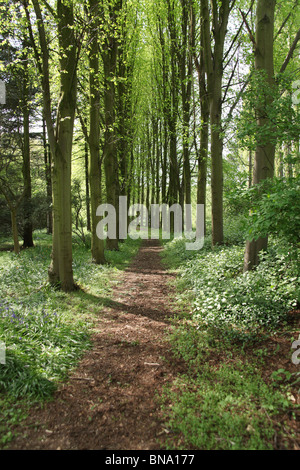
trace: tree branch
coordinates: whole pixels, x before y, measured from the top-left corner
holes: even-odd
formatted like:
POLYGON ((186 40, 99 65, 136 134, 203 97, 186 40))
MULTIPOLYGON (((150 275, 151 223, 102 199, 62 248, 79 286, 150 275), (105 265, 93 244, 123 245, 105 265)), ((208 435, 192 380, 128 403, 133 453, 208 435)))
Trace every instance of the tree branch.
POLYGON ((55 11, 51 6, 46 0, 41 0, 42 3, 54 18, 57 19, 57 15, 55 11))
POLYGON ((226 99, 227 94, 233 78, 235 73, 236 68, 239 62, 239 60, 237 59, 234 66, 232 70, 232 72, 227 84, 222 101, 222 103, 224 103, 226 99))
POLYGON ((294 10, 297 5, 298 7, 298 0, 296 0, 292 9, 284 20, 281 26, 276 34, 274 38, 274 42, 281 33, 285 25, 289 19, 291 15, 293 10, 294 10))
MULTIPOLYGON (((223 59, 223 63, 224 63, 226 59, 233 47, 241 32, 244 21, 245 20, 243 20, 240 27, 232 41, 230 46, 226 52, 223 59)), ((246 19, 248 15, 251 11, 253 7, 254 1, 256 0, 252 0, 250 7, 248 11, 245 16, 246 19)))
POLYGON ((42 74, 42 61, 41 56, 38 50, 34 37, 31 23, 30 16, 28 9, 28 2, 27 0, 23 0, 23 2, 22 3, 25 11, 29 33, 30 41, 33 49, 34 55, 36 60, 39 73, 40 74, 42 74))
POLYGON ((251 40, 255 48, 255 50, 257 46, 256 41, 249 25, 247 20, 246 16, 240 8, 239 9, 239 10, 241 14, 246 27, 249 33, 250 40, 251 40))
POLYGON ((283 73, 286 69, 288 65, 290 60, 293 56, 295 50, 300 39, 300 28, 296 34, 296 35, 292 45, 288 53, 280 70, 280 73, 283 73))

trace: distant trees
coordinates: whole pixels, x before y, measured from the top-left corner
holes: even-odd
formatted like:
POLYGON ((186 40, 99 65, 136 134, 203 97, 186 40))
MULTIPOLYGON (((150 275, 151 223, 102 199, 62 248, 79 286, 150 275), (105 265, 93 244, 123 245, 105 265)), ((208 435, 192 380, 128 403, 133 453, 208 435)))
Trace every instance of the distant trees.
POLYGON ((89 166, 88 170, 91 199, 91 218, 92 246, 91 248, 93 261, 97 264, 105 263, 104 246, 104 242, 98 237, 96 232, 97 220, 96 212, 97 208, 101 203, 102 196, 101 189, 102 168, 100 150, 100 108, 101 104, 100 97, 100 55, 99 51, 100 45, 100 36, 99 31, 100 25, 99 4, 98 0, 90 0, 88 6, 89 38, 90 47, 88 52, 89 58, 89 133, 87 136, 87 141, 89 145, 90 155, 89 166))
POLYGON ((23 218, 22 228, 23 248, 33 247, 32 227, 31 181, 30 158, 30 140, 29 133, 31 105, 34 96, 33 83, 28 64, 28 37, 25 29, 16 30, 14 25, 9 23, 7 13, 2 17, 2 28, 1 32, 3 41, 0 47, 0 57, 2 65, 1 76, 5 84, 9 84, 6 93, 6 103, 2 106, 0 128, 1 150, 0 173, 0 192, 4 195, 11 212, 12 226, 15 252, 19 252, 17 213, 21 206, 23 218), (14 43, 10 43, 8 38, 14 38, 14 43))
MULTIPOLYGON (((226 173, 230 150, 234 145, 237 164, 248 172, 251 186, 287 168, 290 176, 294 175, 296 167, 290 153, 299 155, 299 142, 296 135, 296 112, 291 103, 291 79, 288 72, 294 60, 300 36, 297 26, 298 15, 294 0, 276 7, 273 0, 233 0, 213 1, 153 0, 146 2, 119 0, 58 0, 55 4, 42 0, 24 0, 17 2, 10 0, 7 11, 2 1, 2 56, 15 46, 17 53, 10 60, 15 71, 10 86, 17 81, 19 93, 14 118, 7 114, 2 116, 1 138, 8 138, 5 128, 18 123, 9 137, 13 152, 2 151, 1 172, 2 192, 15 215, 18 207, 22 208, 24 247, 32 246, 32 182, 33 154, 30 127, 33 123, 39 127, 43 149, 44 186, 47 197, 48 231, 53 233, 49 281, 67 291, 76 289, 72 267, 72 206, 71 189, 73 180, 73 203, 75 188, 85 188, 85 198, 80 198, 76 219, 78 224, 80 210, 86 213, 87 229, 91 230, 91 259, 96 264, 106 263, 105 250, 119 250, 118 227, 116 237, 99 240, 96 231, 98 221, 97 208, 102 202, 114 205, 117 217, 119 196, 127 196, 128 204, 141 203, 149 208, 151 204, 203 204, 212 211, 206 211, 208 229, 211 221, 212 247, 224 243, 224 175, 233 179, 231 187, 240 183, 235 175, 226 173), (6 169, 14 176, 10 192, 4 176, 6 169), (245 164, 241 155, 245 148, 251 157, 245 164), (279 121, 289 108, 291 120, 279 121), (278 46, 279 38, 284 36, 282 48, 278 46), (288 133, 294 137, 286 139, 288 133)), ((244 270, 250 269, 258 264, 260 250, 267 247, 266 236, 246 242, 244 270)), ((187 228, 196 221, 187 219, 187 228)), ((171 228, 174 232, 174 222, 171 217, 171 228)), ((18 225, 15 219, 15 240, 18 225)))
MULTIPOLYGON (((103 65, 104 82, 104 96, 103 100, 104 110, 104 133, 103 156, 106 185, 106 195, 107 203, 112 205, 116 210, 116 214, 118 214, 118 204, 119 186, 118 171, 119 173, 117 154, 117 133, 116 110, 117 70, 118 54, 120 38, 122 6, 122 0, 112 0, 108 2, 101 2, 101 18, 102 42, 101 53, 103 65)), ((111 250, 118 250, 118 235, 114 238, 107 238, 107 247, 111 250)))

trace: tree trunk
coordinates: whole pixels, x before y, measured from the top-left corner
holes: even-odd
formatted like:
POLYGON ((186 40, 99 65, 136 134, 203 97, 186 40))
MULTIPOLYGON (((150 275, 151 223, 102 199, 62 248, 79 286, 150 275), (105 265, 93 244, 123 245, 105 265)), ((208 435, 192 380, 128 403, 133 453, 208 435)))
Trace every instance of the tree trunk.
POLYGON ((217 2, 212 2, 212 22, 213 26, 212 31, 214 42, 214 47, 212 50, 211 43, 210 14, 207 0, 201 0, 201 14, 203 23, 203 41, 205 66, 207 77, 207 84, 209 101, 211 136, 211 175, 212 209, 212 245, 221 244, 224 242, 223 229, 223 142, 221 121, 222 117, 222 93, 223 61, 224 47, 230 10, 230 0, 224 0, 217 5, 217 2))
POLYGON ((60 97, 57 108, 56 127, 52 123, 52 107, 50 87, 49 58, 49 45, 47 41, 44 20, 38 0, 32 0, 33 7, 36 15, 40 46, 40 54, 36 47, 32 30, 30 13, 28 9, 28 5, 24 2, 29 31, 40 75, 43 92, 43 105, 52 159, 53 220, 53 229, 51 263, 49 267, 48 274, 50 283, 60 286, 63 291, 70 291, 76 288, 73 278, 72 259, 72 224, 71 201, 71 162, 74 122, 76 106, 77 84, 77 52, 74 23, 73 0, 57 0, 57 9, 56 13, 59 50, 60 72, 60 97))
MULTIPOLYGON (((171 72, 170 81, 171 85, 170 94, 170 100, 168 114, 168 125, 170 138, 169 157, 170 161, 169 172, 169 205, 171 206, 176 203, 178 203, 178 199, 180 190, 179 171, 177 157, 177 122, 179 102, 179 80, 177 62, 178 51, 177 49, 178 39, 176 35, 176 26, 174 4, 168 0, 168 27, 171 41, 170 48, 170 66, 171 72)), ((170 232, 174 234, 174 213, 171 211, 170 224, 170 232)))
POLYGON ((46 186, 47 208, 47 233, 52 235, 53 225, 52 202, 52 192, 51 169, 51 154, 50 147, 47 141, 46 130, 46 125, 44 117, 43 119, 43 138, 44 154, 45 172, 46 186))
MULTIPOLYGON (((113 206, 117 212, 117 183, 116 179, 118 176, 118 166, 116 157, 117 153, 116 136, 113 129, 115 121, 114 116, 114 107, 115 103, 114 98, 114 83, 108 78, 111 74, 106 74, 108 91, 106 90, 104 99, 105 105, 106 127, 105 133, 104 154, 103 156, 104 162, 106 185, 106 189, 107 203, 113 206)), ((118 250, 118 240, 107 238, 106 248, 109 250, 118 250)), ((105 68, 107 72, 107 67, 105 67, 105 68)))
MULTIPOLYGON (((116 121, 115 109, 116 103, 116 87, 115 83, 117 63, 118 53, 118 37, 116 21, 122 2, 118 1, 111 7, 110 16, 110 31, 107 36, 103 46, 102 55, 104 71, 104 100, 105 128, 104 145, 103 154, 105 174, 107 203, 113 206, 116 211, 116 217, 118 218, 118 184, 117 180, 118 176, 117 145, 117 136, 115 131, 116 121)), ((105 247, 109 250, 118 250, 118 239, 113 239, 107 238, 105 247)))
MULTIPOLYGON (((191 204, 191 178, 190 157, 190 153, 189 149, 190 145, 189 133, 190 129, 190 113, 192 90, 192 50, 193 42, 191 32, 188 27, 188 24, 194 19, 190 14, 190 2, 182 2, 182 16, 181 20, 182 38, 182 45, 180 53, 180 76, 182 100, 183 142, 183 196, 184 202, 189 205, 191 204)), ((192 220, 189 216, 186 221, 186 229, 188 233, 192 230, 192 220)))
MULTIPOLYGON (((264 72, 267 86, 272 87, 274 84, 273 44, 274 28, 275 0, 259 0, 257 6, 256 42, 255 63, 255 70, 259 72, 264 72)), ((267 178, 273 178, 274 174, 275 146, 274 142, 257 142, 254 162, 253 175, 253 184, 257 184, 267 178)), ((259 262, 259 251, 267 249, 268 241, 268 237, 262 237, 257 240, 247 241, 244 259, 244 271, 250 270, 256 267, 259 262)), ((272 93, 268 91, 267 97, 259 96, 259 106, 256 111, 257 115, 257 124, 258 128, 262 128, 269 124, 268 118, 265 111, 267 106, 272 105, 272 93)))
POLYGON ((89 9, 90 7, 90 49, 89 53, 90 93, 90 121, 89 144, 90 153, 89 176, 91 195, 91 218, 92 240, 91 253, 92 251, 92 261, 97 264, 105 264, 104 245, 104 241, 98 238, 96 231, 96 227, 98 222, 98 218, 96 214, 97 208, 101 203, 101 172, 100 149, 100 91, 99 68, 99 57, 98 50, 99 46, 98 33, 99 13, 98 4, 98 0, 90 0, 89 9))
POLYGON ((60 50, 65 52, 60 57, 60 98, 57 113, 56 134, 56 144, 52 152, 53 160, 53 176, 52 180, 53 188, 53 237, 52 260, 49 270, 49 278, 51 282, 58 283, 64 291, 70 291, 75 289, 72 264, 72 225, 71 202, 71 164, 73 133, 76 105, 77 83, 77 62, 74 29, 73 3, 68 0, 62 0, 57 2, 58 26, 58 33, 60 50))
MULTIPOLYGON (((205 71, 205 61, 203 48, 204 46, 204 38, 203 23, 201 26, 201 42, 200 61, 194 51, 194 60, 198 75, 199 90, 200 98, 201 121, 200 138, 200 148, 198 156, 197 195, 197 204, 204 206, 204 235, 206 235, 206 197, 207 175, 208 148, 209 140, 209 103, 207 93, 207 89, 205 71)), ((192 8, 192 50, 195 51, 195 17, 194 8, 192 8)), ((195 138, 195 146, 196 144, 196 136, 195 138)), ((195 102, 194 104, 194 110, 195 108, 195 102)))
POLYGON ((17 217, 17 209, 10 207, 11 215, 12 232, 13 236, 14 246, 14 252, 17 254, 21 253, 20 252, 20 248, 18 236, 17 217))
POLYGON ((89 144, 86 138, 85 143, 85 178, 86 206, 86 219, 87 229, 90 233, 91 231, 91 222, 90 203, 90 193, 89 172, 89 153, 88 148, 89 150, 89 144))
POLYGON ((197 204, 204 205, 204 234, 206 234, 206 196, 207 174, 208 145, 209 139, 209 109, 206 97, 206 95, 202 95, 200 104, 201 110, 201 119, 202 123, 200 133, 200 146, 198 162, 198 168, 197 191, 197 204))
POLYGON ((23 170, 24 192, 23 204, 24 210, 23 246, 25 248, 34 247, 33 238, 32 209, 32 203, 31 198, 32 194, 31 183, 30 156, 30 139, 29 135, 30 127, 28 101, 29 100, 28 93, 28 79, 29 81, 27 66, 28 68, 27 60, 27 57, 24 58, 23 95, 23 129, 24 133, 23 140, 23 170))
POLYGON ((211 97, 210 110, 211 134, 211 190, 212 212, 212 242, 213 246, 223 243, 224 239, 223 234, 223 139, 221 133, 222 96, 222 75, 215 73, 215 82, 214 91, 211 97))

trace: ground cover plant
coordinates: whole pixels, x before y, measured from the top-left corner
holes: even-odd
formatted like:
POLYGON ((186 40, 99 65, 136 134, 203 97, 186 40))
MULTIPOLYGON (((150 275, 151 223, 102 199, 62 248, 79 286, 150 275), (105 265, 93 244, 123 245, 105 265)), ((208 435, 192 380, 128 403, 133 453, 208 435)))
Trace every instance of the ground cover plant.
POLYGON ((6 346, 6 362, 0 366, 2 445, 62 447, 76 449, 86 447, 85 437, 90 448, 122 446, 152 448, 158 435, 169 434, 169 446, 194 446, 198 448, 300 448, 296 436, 299 424, 293 414, 299 400, 297 391, 299 375, 297 350, 299 330, 300 135, 300 11, 297 0, 85 0, 0 0, 0 343, 0 363, 6 346), (158 261, 161 247, 153 231, 151 240, 144 240, 138 255, 143 265, 132 264, 115 290, 111 290, 139 245, 139 241, 121 242, 137 224, 141 234, 149 228, 178 235, 182 219, 186 236, 192 227, 207 234, 204 248, 193 254, 180 238, 165 244, 164 269, 158 261), (172 382, 182 365, 186 374, 170 385, 170 431, 161 429, 151 401, 165 381, 172 382), (13 445, 11 431, 24 414, 26 401, 50 399, 60 383, 59 400, 44 405, 42 414, 33 411, 13 445), (130 377, 134 401, 118 404, 121 388, 104 387, 114 374, 130 377), (32 435, 29 442, 24 439, 35 417, 47 431, 49 409, 53 436, 32 435), (88 356, 93 377, 64 380, 78 362, 80 371, 88 356), (174 316, 173 353, 157 354, 174 316), (176 267, 178 283, 174 306, 168 304, 175 290, 166 284, 176 267), (109 410, 99 410, 94 398, 106 394, 109 410), (122 365, 118 353, 130 336, 134 331, 122 365), (90 401, 97 417, 88 429, 90 401), (70 408, 60 407, 62 388, 70 408), (137 415, 137 390, 144 414, 137 415), (88 396, 82 382, 91 382, 88 396), (107 439, 97 435, 99 428, 107 433, 107 439))
POLYGON ((69 296, 49 286, 47 280, 47 270, 51 248, 51 236, 39 231, 35 235, 35 247, 21 252, 18 256, 7 250, 0 252, 0 282, 1 286, 0 303, 0 341, 6 345, 6 364, 0 364, 1 417, 0 426, 1 444, 6 444, 13 436, 10 428, 26 415, 26 408, 36 401, 50 399, 54 391, 76 365, 81 356, 90 346, 90 339, 94 320, 101 311, 101 306, 109 303, 111 287, 117 280, 121 270, 125 268, 139 246, 139 241, 129 240, 121 244, 119 252, 107 252, 107 265, 97 266, 91 262, 89 249, 82 245, 74 245, 74 275, 78 284, 79 289, 69 296))
POLYGON ((276 240, 271 241, 268 253, 263 253, 257 270, 243 274, 242 270, 244 249, 240 244, 218 247, 212 250, 208 237, 203 250, 186 254, 183 248, 185 240, 179 239, 166 243, 163 258, 168 267, 177 271, 177 295, 175 303, 179 309, 179 314, 175 317, 170 338, 175 355, 186 361, 187 371, 171 387, 166 387, 163 406, 171 435, 167 444, 171 448, 224 449, 267 449, 286 448, 299 449, 299 367, 292 362, 292 343, 299 338, 299 289, 298 264, 276 240))

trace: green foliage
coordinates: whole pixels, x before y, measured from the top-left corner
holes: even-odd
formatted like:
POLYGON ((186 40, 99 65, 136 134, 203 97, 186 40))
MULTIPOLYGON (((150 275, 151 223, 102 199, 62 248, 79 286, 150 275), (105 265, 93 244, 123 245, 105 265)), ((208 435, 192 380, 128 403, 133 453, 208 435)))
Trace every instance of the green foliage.
POLYGON ((252 210, 249 217, 249 238, 251 239, 270 234, 278 237, 285 243, 296 246, 300 241, 300 176, 294 178, 284 179, 275 178, 266 180, 252 188, 249 193, 251 202, 252 210))
POLYGON ((173 258, 173 266, 179 267, 181 296, 184 303, 185 295, 192 299, 193 310, 191 314, 200 327, 213 328, 217 334, 231 341, 254 341, 257 337, 257 332, 264 330, 274 330, 285 317, 287 312, 296 307, 299 296, 299 283, 296 260, 291 260, 288 249, 284 250, 278 243, 271 244, 269 253, 261 255, 261 263, 255 271, 243 274, 242 269, 243 263, 244 247, 240 246, 219 247, 213 250, 205 249, 191 255, 191 259, 184 259, 180 251, 184 249, 183 242, 178 240, 166 245, 166 260, 173 258), (177 247, 181 246, 181 250, 177 247))
POLYGON ((83 350, 88 348, 88 336, 86 326, 83 322, 77 320, 74 325, 66 323, 66 319, 62 311, 58 313, 50 308, 46 309, 38 305, 44 299, 40 298, 35 304, 15 301, 2 301, 0 305, 1 329, 1 337, 6 345, 6 365, 1 365, 0 384, 1 390, 16 398, 22 397, 43 398, 51 396, 55 387, 55 382, 63 378, 71 365, 75 364, 83 350))
POLYGON ((16 401, 14 397, 7 397, 7 395, 4 399, 0 397, 0 406, 1 410, 0 423, 0 444, 5 445, 11 441, 13 437, 13 432, 12 430, 13 426, 18 425, 21 421, 27 417, 28 412, 27 408, 27 404, 24 403, 21 408, 19 401, 16 401))
MULTIPOLYGON (((198 254, 198 251, 186 250, 185 242, 186 244, 187 240, 183 237, 177 237, 170 241, 164 241, 165 250, 162 254, 162 260, 164 264, 168 267, 172 269, 177 269, 181 266, 182 262, 187 260, 192 259, 198 254)), ((210 239, 208 236, 205 240, 203 249, 201 249, 205 251, 209 250, 210 244, 210 239)))
POLYGON ((232 215, 224 220, 224 239, 225 243, 229 245, 240 244, 244 245, 245 240, 247 233, 247 216, 242 212, 238 215, 232 215))
POLYGON ((277 77, 277 83, 270 85, 268 82, 265 71, 256 71, 252 73, 249 85, 243 96, 243 109, 237 120, 237 136, 242 148, 255 150, 257 145, 263 146, 270 143, 277 143, 290 142, 298 139, 300 129, 300 124, 299 111, 292 101, 292 84, 295 80, 295 76, 284 76, 277 77), (257 123, 258 118, 263 119, 265 124, 261 125, 257 123))
POLYGON ((244 246, 224 246, 211 249, 207 243, 201 252, 191 253, 188 258, 184 253, 184 240, 173 240, 165 245, 165 261, 171 260, 178 273, 176 302, 180 313, 174 319, 170 340, 174 355, 185 361, 187 371, 170 386, 166 388, 161 400, 167 427, 172 433, 167 441, 167 448, 173 449, 230 450, 264 450, 274 448, 274 440, 278 432, 274 425, 275 419, 291 407, 287 383, 298 383, 296 375, 282 369, 272 373, 268 383, 260 371, 269 353, 262 347, 260 341, 269 333, 276 331, 280 325, 284 324, 285 314, 296 306, 299 295, 299 281, 295 259, 291 259, 288 249, 277 241, 271 241, 268 254, 262 253, 260 263, 256 271, 242 274, 244 246))
POLYGON ((182 433, 184 441, 181 448, 187 445, 200 450, 261 450, 272 449, 271 443, 275 434, 269 415, 273 415, 287 408, 289 404, 288 400, 279 392, 266 385, 258 371, 252 365, 237 363, 234 368, 229 364, 221 364, 218 368, 205 365, 199 370, 198 377, 193 379, 188 375, 180 378, 172 389, 165 392, 164 398, 167 402, 171 399, 172 405, 167 409, 168 425, 173 432, 182 433))

